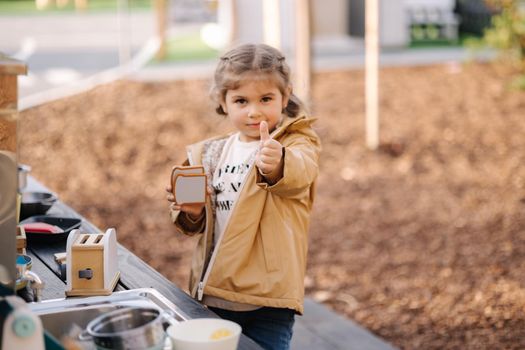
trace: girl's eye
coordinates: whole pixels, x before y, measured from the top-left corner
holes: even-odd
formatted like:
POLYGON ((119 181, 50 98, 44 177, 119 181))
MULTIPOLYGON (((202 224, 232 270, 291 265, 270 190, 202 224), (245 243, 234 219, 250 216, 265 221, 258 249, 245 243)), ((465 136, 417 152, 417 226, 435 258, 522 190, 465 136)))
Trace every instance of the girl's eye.
POLYGON ((234 100, 234 103, 238 104, 242 104, 246 103, 246 100, 241 98, 234 100))
POLYGON ((269 102, 273 99, 270 97, 263 97, 262 100, 264 102, 269 102))

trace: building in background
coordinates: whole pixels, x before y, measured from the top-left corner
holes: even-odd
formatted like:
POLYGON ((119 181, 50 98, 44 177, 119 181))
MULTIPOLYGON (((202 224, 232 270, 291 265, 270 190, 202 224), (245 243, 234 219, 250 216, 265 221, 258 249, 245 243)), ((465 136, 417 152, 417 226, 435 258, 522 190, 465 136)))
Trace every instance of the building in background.
MULTIPOLYGON (((383 49, 408 47, 412 44, 439 41, 453 43, 458 41, 460 30, 480 35, 483 29, 489 25, 492 12, 485 4, 483 0, 379 0, 380 29, 380 45, 383 49)), ((351 49, 353 45, 359 45, 364 37, 365 15, 365 0, 311 0, 312 18, 312 42, 314 50, 334 51, 351 49)), ((263 41, 264 33, 263 12, 263 0, 217 0, 217 8, 232 6, 234 10, 225 10, 222 14, 235 13, 236 18, 234 29, 231 25, 231 17, 227 15, 218 16, 219 25, 227 30, 234 30, 232 37, 235 43, 263 41)), ((280 16, 281 49, 286 52, 292 52, 295 6, 299 0, 280 0, 279 4, 280 16)), ((183 0, 187 4, 190 0, 183 0)))

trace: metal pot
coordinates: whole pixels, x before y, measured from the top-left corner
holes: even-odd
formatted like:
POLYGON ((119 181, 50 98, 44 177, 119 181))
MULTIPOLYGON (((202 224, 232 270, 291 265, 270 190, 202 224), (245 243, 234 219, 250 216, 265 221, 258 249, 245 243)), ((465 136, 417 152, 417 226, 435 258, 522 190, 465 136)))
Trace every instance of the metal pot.
POLYGON ((21 204, 20 219, 23 220, 29 217, 36 215, 44 215, 53 205, 57 201, 58 197, 54 194, 49 192, 23 192, 21 198, 21 204))
POLYGON ((92 339, 98 349, 137 350, 141 349, 156 350, 163 349, 166 336, 163 325, 164 320, 168 318, 169 314, 153 308, 133 307, 119 309, 106 313, 92 320, 87 326, 86 330, 79 335, 79 339, 83 341, 92 339))

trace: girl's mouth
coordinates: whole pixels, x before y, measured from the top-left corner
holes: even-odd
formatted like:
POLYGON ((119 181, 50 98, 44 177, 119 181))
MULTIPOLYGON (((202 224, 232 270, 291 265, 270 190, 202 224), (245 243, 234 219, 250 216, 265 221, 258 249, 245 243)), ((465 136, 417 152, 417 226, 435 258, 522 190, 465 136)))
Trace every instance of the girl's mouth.
POLYGON ((257 128, 258 130, 260 123, 255 123, 253 124, 248 124, 246 125, 250 128, 257 128))

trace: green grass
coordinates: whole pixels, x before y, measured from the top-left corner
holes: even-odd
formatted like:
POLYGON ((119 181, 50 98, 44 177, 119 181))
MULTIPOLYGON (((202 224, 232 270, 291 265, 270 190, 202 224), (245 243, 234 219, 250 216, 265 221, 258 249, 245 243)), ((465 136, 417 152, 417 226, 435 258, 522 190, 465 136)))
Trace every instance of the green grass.
POLYGON ((479 37, 475 36, 471 34, 460 33, 458 40, 454 41, 442 39, 430 40, 426 40, 412 41, 409 46, 411 48, 422 48, 443 47, 457 47, 470 46, 473 41, 479 40, 479 37))
POLYGON ((168 62, 179 62, 205 60, 210 60, 218 57, 218 51, 206 45, 200 38, 199 33, 193 33, 188 35, 176 38, 168 39, 167 42, 167 54, 165 60, 161 61, 155 59, 151 63, 155 64, 160 63, 160 64, 168 62))
POLYGON ((423 48, 442 47, 457 47, 461 46, 460 42, 459 41, 439 40, 423 40, 419 41, 414 41, 410 43, 409 47, 412 48, 423 48))
MULTIPOLYGON (((45 10, 37 10, 35 0, 0 0, 0 14, 44 14, 49 13, 72 12, 76 11, 74 4, 76 0, 70 0, 66 6, 59 8, 54 4, 55 1, 49 1, 52 2, 45 10)), ((118 0, 87 0, 88 4, 87 7, 87 11, 96 11, 101 12, 108 11, 116 11, 118 7, 118 0)), ((130 10, 140 10, 151 9, 151 4, 152 0, 130 0, 128 2, 130 10)))

